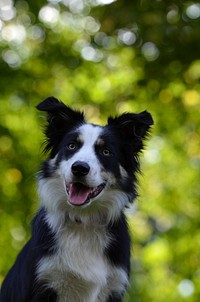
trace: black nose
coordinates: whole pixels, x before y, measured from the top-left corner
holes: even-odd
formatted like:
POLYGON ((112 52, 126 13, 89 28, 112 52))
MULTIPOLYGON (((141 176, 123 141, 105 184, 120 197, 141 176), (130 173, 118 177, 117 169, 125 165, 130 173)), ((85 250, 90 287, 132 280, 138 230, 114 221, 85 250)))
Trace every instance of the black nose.
POLYGON ((90 169, 89 165, 85 162, 80 161, 76 161, 72 166, 71 168, 72 172, 74 175, 75 176, 80 176, 78 177, 84 176, 88 174, 90 169))

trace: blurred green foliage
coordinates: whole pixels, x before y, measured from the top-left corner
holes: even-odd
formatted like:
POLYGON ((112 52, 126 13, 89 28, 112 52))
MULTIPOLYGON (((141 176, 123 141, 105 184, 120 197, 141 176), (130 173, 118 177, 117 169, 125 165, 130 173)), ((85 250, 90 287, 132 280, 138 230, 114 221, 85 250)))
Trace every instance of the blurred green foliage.
POLYGON ((2 0, 0 4, 0 197, 0 251, 0 280, 1 282, 19 251, 29 237, 30 229, 29 224, 38 206, 35 179, 35 175, 43 158, 40 146, 42 139, 40 114, 36 112, 34 106, 48 96, 53 95, 71 106, 85 111, 89 121, 97 123, 105 123, 107 115, 119 114, 125 111, 141 111, 147 108, 152 114, 156 124, 142 160, 144 175, 140 176, 140 196, 135 204, 136 212, 129 216, 130 230, 133 238, 132 259, 132 273, 130 285, 125 301, 150 302, 187 301, 200 302, 200 209, 199 205, 200 193, 199 185, 200 175, 200 6, 199 1, 149 0, 134 1, 130 0, 49 0, 23 1, 2 0))

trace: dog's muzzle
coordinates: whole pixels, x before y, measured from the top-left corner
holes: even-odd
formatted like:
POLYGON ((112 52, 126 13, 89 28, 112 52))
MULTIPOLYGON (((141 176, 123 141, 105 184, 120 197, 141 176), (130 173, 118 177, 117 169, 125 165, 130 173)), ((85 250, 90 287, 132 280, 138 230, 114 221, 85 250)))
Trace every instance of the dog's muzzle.
POLYGON ((106 184, 104 183, 103 183, 96 187, 92 188, 87 186, 80 182, 75 182, 68 185, 66 185, 66 189, 68 196, 69 203, 72 205, 79 206, 85 205, 89 203, 91 199, 93 199, 97 197, 103 190, 104 189, 106 184))

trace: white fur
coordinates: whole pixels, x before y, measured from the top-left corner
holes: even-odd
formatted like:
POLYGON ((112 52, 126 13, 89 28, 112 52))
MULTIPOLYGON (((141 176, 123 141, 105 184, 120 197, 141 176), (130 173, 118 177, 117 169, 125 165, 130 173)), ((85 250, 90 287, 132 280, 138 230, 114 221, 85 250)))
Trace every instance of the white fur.
POLYGON ((77 224, 66 221, 64 226, 59 229, 57 236, 58 240, 57 244, 58 246, 58 251, 53 256, 47 257, 41 260, 38 267, 38 278, 44 280, 50 281, 50 285, 59 293, 60 299, 59 301, 72 301, 76 302, 80 301, 89 302, 94 302, 100 290, 100 288, 106 286, 107 272, 107 267, 105 259, 103 257, 103 249, 108 241, 109 240, 106 236, 105 231, 100 227, 95 228, 87 227, 81 224, 77 224), (66 297, 62 299, 61 297, 66 297))
MULTIPOLYGON (((107 237, 105 226, 86 226, 80 223, 73 223, 68 220, 64 222, 63 217, 60 217, 63 224, 58 230, 57 236, 58 240, 58 251, 52 256, 48 256, 44 258, 39 262, 37 271, 38 279, 44 281, 48 282, 48 285, 56 290, 58 294, 58 301, 61 302, 105 302, 108 294, 111 291, 123 292, 128 283, 126 272, 119 268, 114 267, 108 262, 103 253, 104 249, 109 243, 110 238, 107 237)), ((50 219, 49 215, 46 219, 50 219)))

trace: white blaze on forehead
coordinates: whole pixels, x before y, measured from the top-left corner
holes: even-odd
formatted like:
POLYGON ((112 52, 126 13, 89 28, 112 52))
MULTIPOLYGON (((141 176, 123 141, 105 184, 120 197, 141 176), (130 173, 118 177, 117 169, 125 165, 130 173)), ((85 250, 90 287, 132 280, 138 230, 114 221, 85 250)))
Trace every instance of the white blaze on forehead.
POLYGON ((98 139, 101 135, 103 131, 102 127, 90 124, 86 124, 81 126, 77 129, 78 133, 78 141, 81 142, 81 146, 79 150, 78 150, 67 160, 62 162, 60 166, 61 170, 60 170, 65 180, 65 183, 70 184, 73 180, 73 175, 71 169, 72 165, 77 161, 81 161, 85 162, 89 165, 90 169, 88 174, 86 175, 85 180, 89 187, 97 187, 105 181, 102 179, 101 170, 102 168, 95 151, 95 146, 98 141, 98 139))
POLYGON ((87 125, 83 125, 78 129, 80 134, 79 135, 79 139, 83 144, 79 151, 72 157, 74 160, 83 161, 87 162, 92 167, 94 168, 97 163, 98 165, 98 161, 95 152, 95 145, 97 141, 103 130, 102 127, 93 125, 91 124, 85 124, 87 125))
POLYGON ((79 129, 80 133, 79 139, 80 138, 85 146, 94 146, 97 140, 101 134, 102 132, 102 127, 90 124, 84 124, 86 125, 82 125, 79 129))
POLYGON ((95 126, 91 124, 87 124, 82 126, 78 129, 79 133, 78 139, 81 141, 82 145, 83 144, 79 151, 72 157, 72 159, 80 161, 84 161, 88 163, 89 164, 95 164, 95 159, 97 160, 95 152, 95 145, 97 142, 97 141, 103 130, 102 129, 100 126, 95 126))

